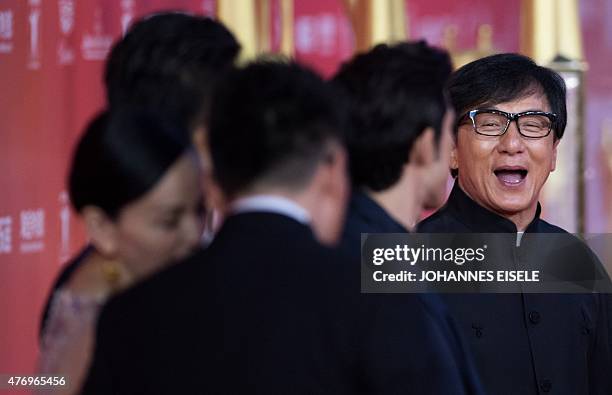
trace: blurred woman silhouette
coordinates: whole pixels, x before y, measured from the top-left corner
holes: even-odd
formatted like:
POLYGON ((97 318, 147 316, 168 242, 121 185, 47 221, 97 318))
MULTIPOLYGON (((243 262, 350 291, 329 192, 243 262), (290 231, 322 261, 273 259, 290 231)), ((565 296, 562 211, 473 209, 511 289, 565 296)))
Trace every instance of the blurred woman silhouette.
POLYGON ((90 241, 89 245, 65 268, 56 281, 44 311, 41 329, 41 347, 40 372, 65 376, 70 382, 70 388, 58 393, 74 393, 78 390, 87 371, 93 348, 96 318, 102 305, 112 294, 186 256, 198 245, 202 230, 202 204, 201 181, 197 156, 185 138, 188 134, 173 123, 156 116, 131 108, 103 112, 91 121, 76 148, 69 176, 69 191, 72 205, 85 222, 90 241))

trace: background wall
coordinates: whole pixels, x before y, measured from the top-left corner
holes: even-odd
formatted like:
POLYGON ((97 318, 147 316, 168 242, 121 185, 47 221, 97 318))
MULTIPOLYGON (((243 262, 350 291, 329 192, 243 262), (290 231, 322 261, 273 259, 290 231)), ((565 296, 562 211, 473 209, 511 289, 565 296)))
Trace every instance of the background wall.
MULTIPOLYGON (((88 119, 103 107, 102 72, 103 62, 110 47, 134 18, 153 11, 176 9, 216 16, 223 5, 222 0, 0 0, 0 373, 22 374, 33 371, 37 355, 37 335, 40 311, 54 277, 63 263, 83 245, 85 238, 82 226, 69 209, 64 180, 75 140, 88 119)), ((612 54, 612 3, 604 0, 584 0, 579 3, 585 58, 589 65, 586 81, 586 231, 606 232, 611 230, 612 194, 612 76, 609 72, 612 54)), ((450 48, 459 60, 487 53, 519 50, 522 12, 525 0, 408 0, 404 5, 405 19, 404 34, 411 38, 426 38, 430 43, 450 48)), ((264 49, 283 51, 314 67, 326 76, 331 75, 342 61, 350 57, 358 41, 359 21, 346 5, 355 2, 338 0, 296 0, 289 3, 285 0, 255 0, 255 9, 265 3, 265 44, 261 43, 261 24, 256 24, 259 37, 254 52, 264 49)))

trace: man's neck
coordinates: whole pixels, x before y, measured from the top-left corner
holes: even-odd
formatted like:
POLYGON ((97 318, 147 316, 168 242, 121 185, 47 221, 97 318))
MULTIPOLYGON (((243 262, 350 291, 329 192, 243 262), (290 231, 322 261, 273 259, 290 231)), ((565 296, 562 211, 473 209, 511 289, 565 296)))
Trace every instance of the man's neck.
POLYGON ((501 215, 514 223, 517 229, 517 232, 524 232, 529 225, 533 220, 535 216, 537 209, 537 203, 532 207, 527 210, 522 211, 518 213, 510 214, 504 215, 506 214, 501 214, 501 215))
POLYGON ((462 190, 468 197, 479 205, 496 214, 507 219, 512 222, 513 222, 518 232, 524 232, 529 225, 535 217, 538 205, 537 200, 527 209, 519 212, 499 212, 476 199, 469 194, 463 186, 460 178, 459 185, 462 190))
POLYGON ((278 193, 260 193, 258 194, 245 195, 235 200, 231 203, 231 211, 235 213, 261 211, 274 213, 284 215, 306 224, 310 223, 311 219, 309 211, 300 204, 296 199, 286 195, 278 193))
POLYGON ((410 231, 414 230, 422 212, 422 189, 419 184, 419 180, 414 172, 408 169, 396 184, 389 188, 383 191, 376 191, 366 190, 366 193, 376 202, 394 219, 403 226, 410 231))

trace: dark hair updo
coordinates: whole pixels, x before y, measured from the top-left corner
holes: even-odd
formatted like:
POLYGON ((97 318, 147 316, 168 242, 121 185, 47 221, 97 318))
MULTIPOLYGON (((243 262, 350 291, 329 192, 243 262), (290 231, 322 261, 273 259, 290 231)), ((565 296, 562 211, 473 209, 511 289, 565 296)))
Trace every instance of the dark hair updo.
POLYGON ((153 188, 171 166, 185 153, 189 146, 185 131, 175 122, 147 112, 133 108, 123 108, 111 112, 105 111, 94 118, 88 125, 75 150, 69 176, 69 191, 72 204, 77 212, 90 205, 99 207, 111 218, 116 219, 123 207, 141 197, 153 188))

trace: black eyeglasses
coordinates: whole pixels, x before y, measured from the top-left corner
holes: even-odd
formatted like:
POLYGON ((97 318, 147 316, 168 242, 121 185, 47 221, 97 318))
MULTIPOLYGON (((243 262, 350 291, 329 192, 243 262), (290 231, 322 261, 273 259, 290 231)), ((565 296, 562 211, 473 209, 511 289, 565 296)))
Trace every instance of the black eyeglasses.
POLYGON ((549 135, 557 116, 556 114, 542 111, 529 111, 518 113, 508 113, 503 111, 492 109, 476 109, 468 112, 462 119, 469 117, 472 122, 475 133, 487 136, 500 136, 506 133, 511 122, 516 121, 517 127, 520 135, 527 138, 536 139, 545 137, 549 135))

